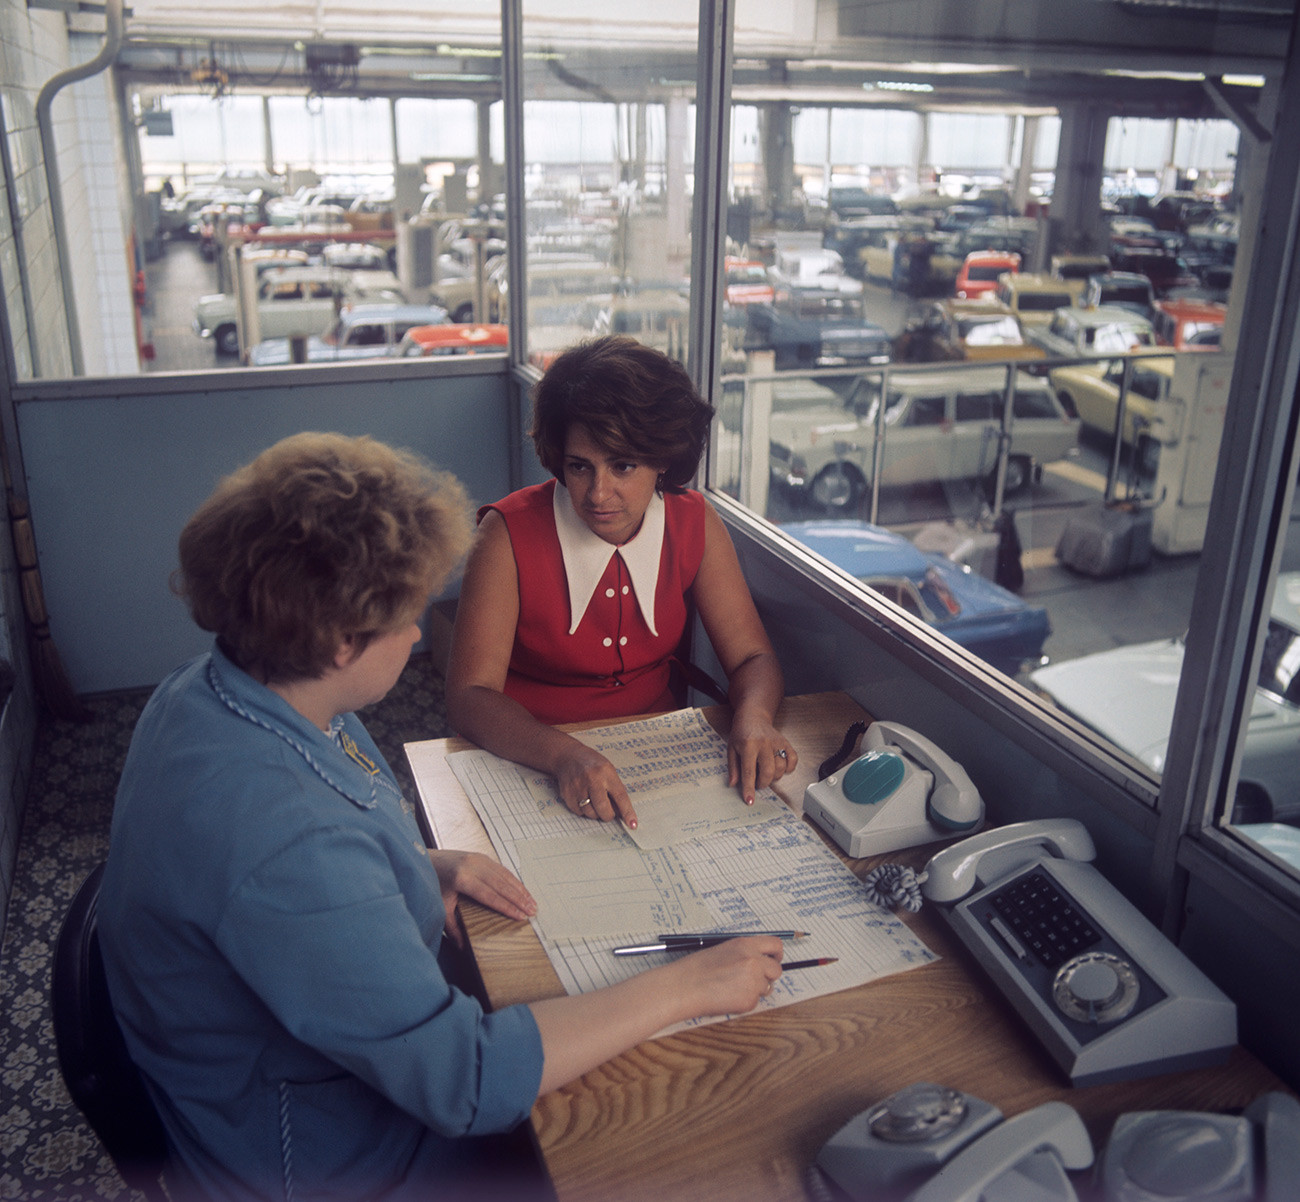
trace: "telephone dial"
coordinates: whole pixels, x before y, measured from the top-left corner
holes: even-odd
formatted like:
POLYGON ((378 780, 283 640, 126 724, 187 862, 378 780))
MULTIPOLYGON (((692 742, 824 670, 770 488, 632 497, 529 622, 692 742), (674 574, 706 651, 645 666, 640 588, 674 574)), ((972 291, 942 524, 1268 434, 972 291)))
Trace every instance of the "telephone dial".
POLYGON ((1103 1149, 1098 1156, 1077 1111, 1054 1100, 1005 1121, 995 1106, 961 1091, 921 1081, 894 1094, 850 1120, 822 1148, 809 1181, 811 1194, 835 1201, 830 1185, 855 1202, 1074 1202, 1079 1197, 1070 1175, 1095 1168, 1081 1183, 1087 1197, 1103 1202, 1291 1202, 1300 1196, 1300 1102, 1285 1093, 1268 1093, 1254 1100, 1240 1116, 1178 1111, 1135 1112, 1119 1116, 1103 1149))
POLYGON ((978 831, 984 820, 984 803, 964 769, 923 735, 897 723, 878 721, 865 728, 860 755, 844 770, 835 770, 806 788, 803 812, 826 831, 849 856, 859 858, 978 831))
POLYGON ((1087 1169, 1094 1161, 1093 1145, 1078 1113, 1068 1105, 1054 1100, 1004 1122, 1000 1111, 988 1103, 957 1090, 922 1081, 904 1089, 849 1121, 823 1148, 816 1161, 818 1170, 854 1202, 881 1202, 885 1199, 917 1202, 1074 1202, 1077 1196, 1066 1172, 1087 1169))
POLYGON ((987 830, 937 852, 919 878, 922 897, 939 906, 948 923, 1074 1084, 1086 1085, 1222 1063, 1236 1042, 1236 1005, 1103 877, 1091 862, 1096 852, 1087 830, 1076 820, 1063 818, 1012 824, 987 830))

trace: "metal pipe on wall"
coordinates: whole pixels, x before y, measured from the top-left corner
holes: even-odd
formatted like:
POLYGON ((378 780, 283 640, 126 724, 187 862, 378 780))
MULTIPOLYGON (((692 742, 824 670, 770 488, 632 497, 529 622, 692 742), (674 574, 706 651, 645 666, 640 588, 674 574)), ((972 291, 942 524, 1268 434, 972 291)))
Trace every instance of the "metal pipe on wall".
POLYGON ((66 69, 49 79, 40 90, 36 103, 36 118, 49 197, 55 244, 68 326, 73 375, 79 376, 84 373, 84 360, 67 244, 67 234, 53 130, 52 107, 55 97, 67 85, 96 75, 114 63, 122 39, 123 25, 123 0, 108 0, 105 6, 106 22, 105 42, 95 57, 80 65, 66 69))

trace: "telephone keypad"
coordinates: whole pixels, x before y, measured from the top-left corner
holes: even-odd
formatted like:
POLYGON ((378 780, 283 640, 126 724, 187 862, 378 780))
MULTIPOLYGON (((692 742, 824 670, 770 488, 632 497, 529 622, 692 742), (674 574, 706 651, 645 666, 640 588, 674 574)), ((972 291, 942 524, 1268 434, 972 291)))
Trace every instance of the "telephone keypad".
POLYGON ((1079 953, 1097 945, 1102 939, 1101 934, 1043 872, 1033 871, 1012 882, 989 897, 993 906, 1024 946, 1048 968, 1054 970, 1079 953))

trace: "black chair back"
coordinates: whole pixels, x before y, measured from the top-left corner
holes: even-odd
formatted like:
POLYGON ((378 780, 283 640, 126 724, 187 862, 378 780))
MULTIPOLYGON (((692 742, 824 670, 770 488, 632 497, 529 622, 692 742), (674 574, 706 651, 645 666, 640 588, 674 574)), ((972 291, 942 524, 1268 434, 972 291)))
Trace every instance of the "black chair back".
POLYGON ((72 1099, 108 1151, 126 1184, 152 1200, 166 1201, 160 1183, 160 1173, 166 1161, 166 1145, 163 1126, 137 1068, 130 1057, 111 1005, 96 930, 97 903, 104 866, 102 862, 89 874, 72 901, 57 939, 52 972, 52 1001, 53 1023, 61 1072, 72 1099))

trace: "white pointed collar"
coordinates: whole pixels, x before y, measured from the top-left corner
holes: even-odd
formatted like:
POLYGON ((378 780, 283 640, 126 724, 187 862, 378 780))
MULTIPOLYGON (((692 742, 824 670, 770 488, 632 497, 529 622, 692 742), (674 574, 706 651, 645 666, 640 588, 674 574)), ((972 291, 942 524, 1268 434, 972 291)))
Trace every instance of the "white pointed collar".
POLYGON ((665 526, 664 499, 656 492, 652 497, 638 532, 628 543, 616 547, 597 536, 576 513, 568 490, 557 479, 553 499, 554 516, 568 583, 571 619, 570 634, 575 632, 614 553, 620 553, 628 569, 638 604, 647 627, 657 636, 654 611, 655 597, 665 526))

